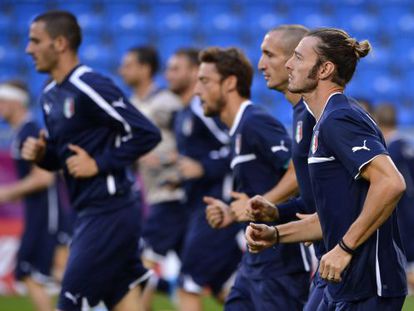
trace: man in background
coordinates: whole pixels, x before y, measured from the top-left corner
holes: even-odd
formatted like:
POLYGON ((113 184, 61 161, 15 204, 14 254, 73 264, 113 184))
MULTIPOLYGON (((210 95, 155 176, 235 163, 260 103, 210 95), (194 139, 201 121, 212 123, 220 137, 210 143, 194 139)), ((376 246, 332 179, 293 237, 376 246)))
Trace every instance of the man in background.
POLYGON ((27 288, 29 295, 38 311, 49 311, 53 310, 52 302, 46 291, 45 285, 52 280, 52 271, 54 255, 58 248, 60 231, 63 221, 63 213, 54 174, 40 168, 21 158, 21 149, 24 141, 29 137, 38 135, 40 127, 30 114, 28 107, 30 98, 25 85, 19 81, 11 81, 0 84, 0 115, 12 128, 14 132, 11 148, 11 156, 15 163, 18 180, 13 183, 0 186, 0 204, 19 200, 23 200, 24 214, 24 229, 18 253, 15 274, 17 280, 23 281, 27 288))
POLYGON ((394 105, 388 103, 384 103, 377 106, 374 112, 374 117, 384 136, 390 156, 403 176, 406 184, 406 190, 399 202, 397 208, 397 217, 402 241, 407 259, 407 265, 406 269, 409 288, 409 294, 414 294, 414 215, 414 142, 400 134, 397 129, 397 112, 394 105))

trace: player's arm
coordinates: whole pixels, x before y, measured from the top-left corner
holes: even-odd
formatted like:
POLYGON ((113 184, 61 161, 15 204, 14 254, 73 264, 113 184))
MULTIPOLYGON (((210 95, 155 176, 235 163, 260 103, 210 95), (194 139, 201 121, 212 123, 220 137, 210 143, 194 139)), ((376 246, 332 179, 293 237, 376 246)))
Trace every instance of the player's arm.
POLYGON ((343 239, 346 245, 353 249, 355 249, 362 244, 390 217, 396 206, 406 187, 403 177, 397 169, 389 156, 385 155, 379 155, 363 168, 361 172, 362 178, 366 179, 370 184, 366 199, 362 210, 360 214, 344 236, 343 239))
POLYGON ((70 174, 75 177, 80 178, 85 178, 93 176, 99 173, 106 173, 117 170, 123 169, 128 166, 133 164, 140 156, 146 154, 156 146, 161 140, 161 134, 154 124, 145 117, 129 102, 118 88, 109 79, 93 76, 89 76, 87 72, 84 77, 82 76, 77 83, 82 90, 83 101, 88 105, 84 108, 94 120, 101 125, 112 129, 116 137, 115 142, 112 146, 108 146, 103 153, 97 154, 92 158, 85 150, 78 146, 74 145, 68 147, 75 154, 68 158, 66 163, 70 174))
POLYGON ((298 193, 298 182, 297 184, 295 169, 292 161, 290 161, 289 165, 286 172, 278 184, 269 191, 262 196, 269 201, 276 205, 286 201, 290 198, 298 193))
POLYGON ((257 253, 278 243, 292 243, 314 241, 322 239, 322 231, 317 213, 306 215, 298 214, 299 220, 275 226, 270 226, 263 224, 259 224, 251 223, 246 230, 246 238, 249 250, 254 253, 257 253))
POLYGON ((28 195, 47 189, 54 181, 54 174, 44 170, 34 165, 30 173, 22 179, 15 182, 2 187, 0 187, 0 203, 10 202, 21 199, 28 195))

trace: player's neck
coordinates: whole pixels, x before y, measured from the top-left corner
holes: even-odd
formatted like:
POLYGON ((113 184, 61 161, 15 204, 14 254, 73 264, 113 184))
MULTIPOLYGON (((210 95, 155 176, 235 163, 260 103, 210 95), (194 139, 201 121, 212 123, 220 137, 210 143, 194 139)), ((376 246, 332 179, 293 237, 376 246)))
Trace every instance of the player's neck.
POLYGON ((192 99, 194 96, 194 84, 192 84, 192 85, 180 94, 179 95, 179 96, 181 100, 183 105, 186 107, 190 104, 192 99))
POLYGON ((52 76, 53 80, 57 82, 58 84, 64 81, 64 80, 71 71, 79 64, 79 60, 76 54, 72 55, 67 55, 63 60, 59 61, 53 70, 51 70, 50 75, 52 76))
POLYGON ((153 90, 155 86, 154 87, 154 83, 150 78, 149 80, 145 80, 138 84, 134 89, 134 94, 140 99, 144 99, 148 97, 149 95, 153 90))
POLYGON ((248 100, 247 98, 243 98, 243 97, 238 96, 230 99, 228 101, 225 107, 222 111, 220 115, 220 118, 223 123, 230 129, 233 125, 234 121, 243 103, 248 100))
POLYGON ((308 105, 317 121, 319 120, 324 110, 328 100, 331 95, 338 92, 343 92, 343 88, 335 84, 330 83, 328 84, 324 84, 320 83, 317 88, 310 92, 303 95, 304 100, 308 105))
POLYGON ((301 94, 295 94, 288 91, 287 91, 283 93, 285 97, 292 105, 292 107, 296 106, 296 105, 300 100, 302 96, 301 94))

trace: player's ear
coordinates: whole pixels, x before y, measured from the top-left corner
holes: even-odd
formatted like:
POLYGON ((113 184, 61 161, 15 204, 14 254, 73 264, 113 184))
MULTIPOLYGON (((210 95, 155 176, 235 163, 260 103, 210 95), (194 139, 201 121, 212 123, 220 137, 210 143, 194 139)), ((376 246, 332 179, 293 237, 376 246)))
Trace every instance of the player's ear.
POLYGON ((62 52, 69 48, 69 43, 67 39, 63 36, 59 35, 53 41, 54 46, 56 51, 61 52, 62 52))
POLYGON ((229 92, 233 91, 237 89, 237 77, 233 75, 227 77, 223 82, 224 87, 227 92, 229 92))
POLYGON ((319 78, 322 80, 326 80, 331 77, 334 73, 335 69, 335 65, 331 62, 329 61, 325 61, 327 62, 322 63, 320 67, 319 68, 319 78))

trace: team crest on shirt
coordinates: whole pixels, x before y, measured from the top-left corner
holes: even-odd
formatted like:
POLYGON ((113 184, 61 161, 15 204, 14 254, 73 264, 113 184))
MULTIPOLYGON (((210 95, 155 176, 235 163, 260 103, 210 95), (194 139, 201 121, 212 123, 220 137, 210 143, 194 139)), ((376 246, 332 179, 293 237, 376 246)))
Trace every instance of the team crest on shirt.
POLYGON ((303 137, 303 121, 298 121, 296 125, 295 139, 297 144, 299 144, 301 141, 303 137))
POLYGON ((182 128, 182 133, 186 136, 190 136, 193 130, 193 122, 192 118, 187 118, 183 121, 182 128))
POLYGON ((75 105, 74 98, 70 97, 69 97, 65 99, 64 103, 63 112, 65 117, 69 119, 70 118, 75 114, 75 105))
POLYGON ((313 155, 317 150, 318 146, 318 137, 319 131, 315 131, 315 132, 312 139, 311 146, 311 151, 313 155))
POLYGON ((236 136, 235 143, 235 152, 238 156, 240 154, 241 150, 241 146, 242 136, 241 134, 237 134, 236 136))

